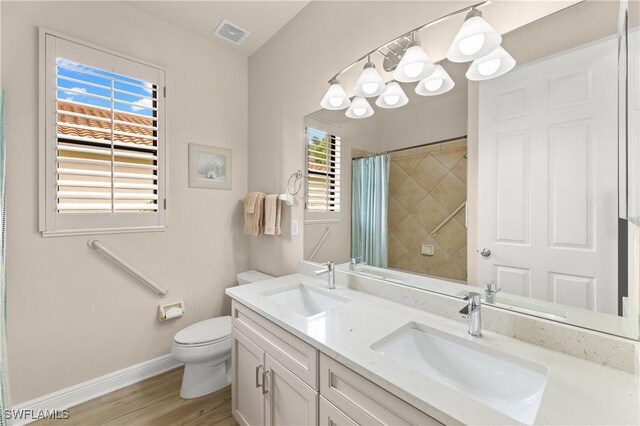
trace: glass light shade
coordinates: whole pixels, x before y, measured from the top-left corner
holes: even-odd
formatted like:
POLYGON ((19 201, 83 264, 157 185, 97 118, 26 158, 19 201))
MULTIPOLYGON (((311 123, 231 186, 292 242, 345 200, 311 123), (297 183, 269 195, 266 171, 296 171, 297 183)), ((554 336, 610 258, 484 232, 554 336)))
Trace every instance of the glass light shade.
POLYGON ((397 108, 406 105, 408 102, 408 98, 399 83, 395 81, 390 81, 392 82, 387 83, 385 91, 378 97, 376 101, 376 105, 382 108, 397 108))
POLYGON ((469 62, 484 56, 496 49, 500 45, 502 38, 500 34, 480 16, 478 15, 469 18, 463 23, 447 53, 447 58, 453 62, 469 62))
POLYGON ((361 97, 374 97, 383 93, 385 89, 385 85, 382 78, 375 68, 374 63, 368 62, 365 66, 361 74, 356 83, 354 91, 355 95, 361 97))
POLYGON ((407 49, 399 63, 393 74, 394 79, 401 82, 413 82, 421 80, 433 73, 435 66, 421 47, 417 45, 413 45, 407 49))
POLYGON ((453 80, 442 66, 437 64, 434 73, 419 82, 416 86, 415 91, 418 95, 425 96, 431 96, 444 93, 452 89, 455 85, 453 80))
POLYGON ((345 114, 348 118, 359 119, 369 117, 373 115, 374 111, 366 99, 365 97, 357 97, 353 98, 350 105, 345 114))
POLYGON ((338 110, 346 108, 350 105, 351 102, 342 86, 336 82, 332 83, 324 96, 320 104, 321 104, 322 108, 329 110, 338 110))
POLYGON ((515 60, 503 47, 499 47, 487 55, 474 61, 466 72, 466 76, 469 80, 476 81, 482 81, 497 77, 502 75, 513 69, 516 64, 515 60))

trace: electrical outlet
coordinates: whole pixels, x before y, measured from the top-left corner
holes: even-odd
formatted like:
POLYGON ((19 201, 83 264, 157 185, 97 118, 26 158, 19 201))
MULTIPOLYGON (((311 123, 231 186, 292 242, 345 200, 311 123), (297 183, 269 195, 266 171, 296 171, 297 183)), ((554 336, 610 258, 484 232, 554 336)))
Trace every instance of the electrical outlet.
POLYGON ((299 236, 299 222, 297 219, 293 219, 291 222, 291 232, 292 236, 299 236))

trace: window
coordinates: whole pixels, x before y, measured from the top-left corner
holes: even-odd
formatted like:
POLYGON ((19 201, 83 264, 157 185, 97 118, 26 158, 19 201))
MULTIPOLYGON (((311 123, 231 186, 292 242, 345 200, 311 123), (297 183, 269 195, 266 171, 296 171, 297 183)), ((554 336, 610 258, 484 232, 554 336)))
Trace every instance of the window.
POLYGON ((43 136, 41 142, 42 167, 41 190, 41 230, 44 235, 107 232, 127 232, 137 230, 160 230, 165 228, 165 135, 164 92, 165 71, 157 67, 111 52, 44 31, 41 32, 43 66, 41 90, 43 136))
POLYGON ((307 222, 322 221, 334 221, 340 219, 340 144, 339 128, 330 125, 316 120, 308 120, 306 132, 307 136, 307 180, 306 203, 306 213, 305 218, 307 222))

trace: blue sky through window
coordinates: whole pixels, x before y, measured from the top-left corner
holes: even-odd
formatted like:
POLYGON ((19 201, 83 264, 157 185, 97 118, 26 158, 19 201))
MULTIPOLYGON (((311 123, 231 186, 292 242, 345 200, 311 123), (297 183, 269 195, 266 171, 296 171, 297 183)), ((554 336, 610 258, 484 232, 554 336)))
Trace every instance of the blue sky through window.
POLYGON ((308 130, 309 138, 313 140, 314 136, 319 140, 323 141, 326 137, 326 133, 324 132, 322 132, 312 128, 308 128, 308 130))
POLYGON ((126 113, 133 113, 146 116, 153 117, 152 107, 154 94, 152 84, 139 80, 80 64, 61 58, 57 58, 57 83, 58 87, 57 94, 58 100, 74 102, 110 109, 111 105, 111 81, 114 80, 115 96, 114 110, 126 113), (90 95, 102 96, 109 99, 98 98, 90 95), (117 101, 124 101, 132 104, 122 103, 117 101), (124 93, 116 90, 129 92, 124 93), (70 90, 60 90, 61 88, 70 90), (64 79, 69 78, 74 80, 64 79))

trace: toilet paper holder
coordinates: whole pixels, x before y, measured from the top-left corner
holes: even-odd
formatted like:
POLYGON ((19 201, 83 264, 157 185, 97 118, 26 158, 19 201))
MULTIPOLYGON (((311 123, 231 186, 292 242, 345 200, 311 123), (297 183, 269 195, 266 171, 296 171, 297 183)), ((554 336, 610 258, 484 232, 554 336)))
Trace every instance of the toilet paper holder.
POLYGON ((184 301, 178 301, 171 303, 158 305, 157 316, 158 322, 162 322, 168 320, 180 318, 184 315, 185 310, 184 301))

